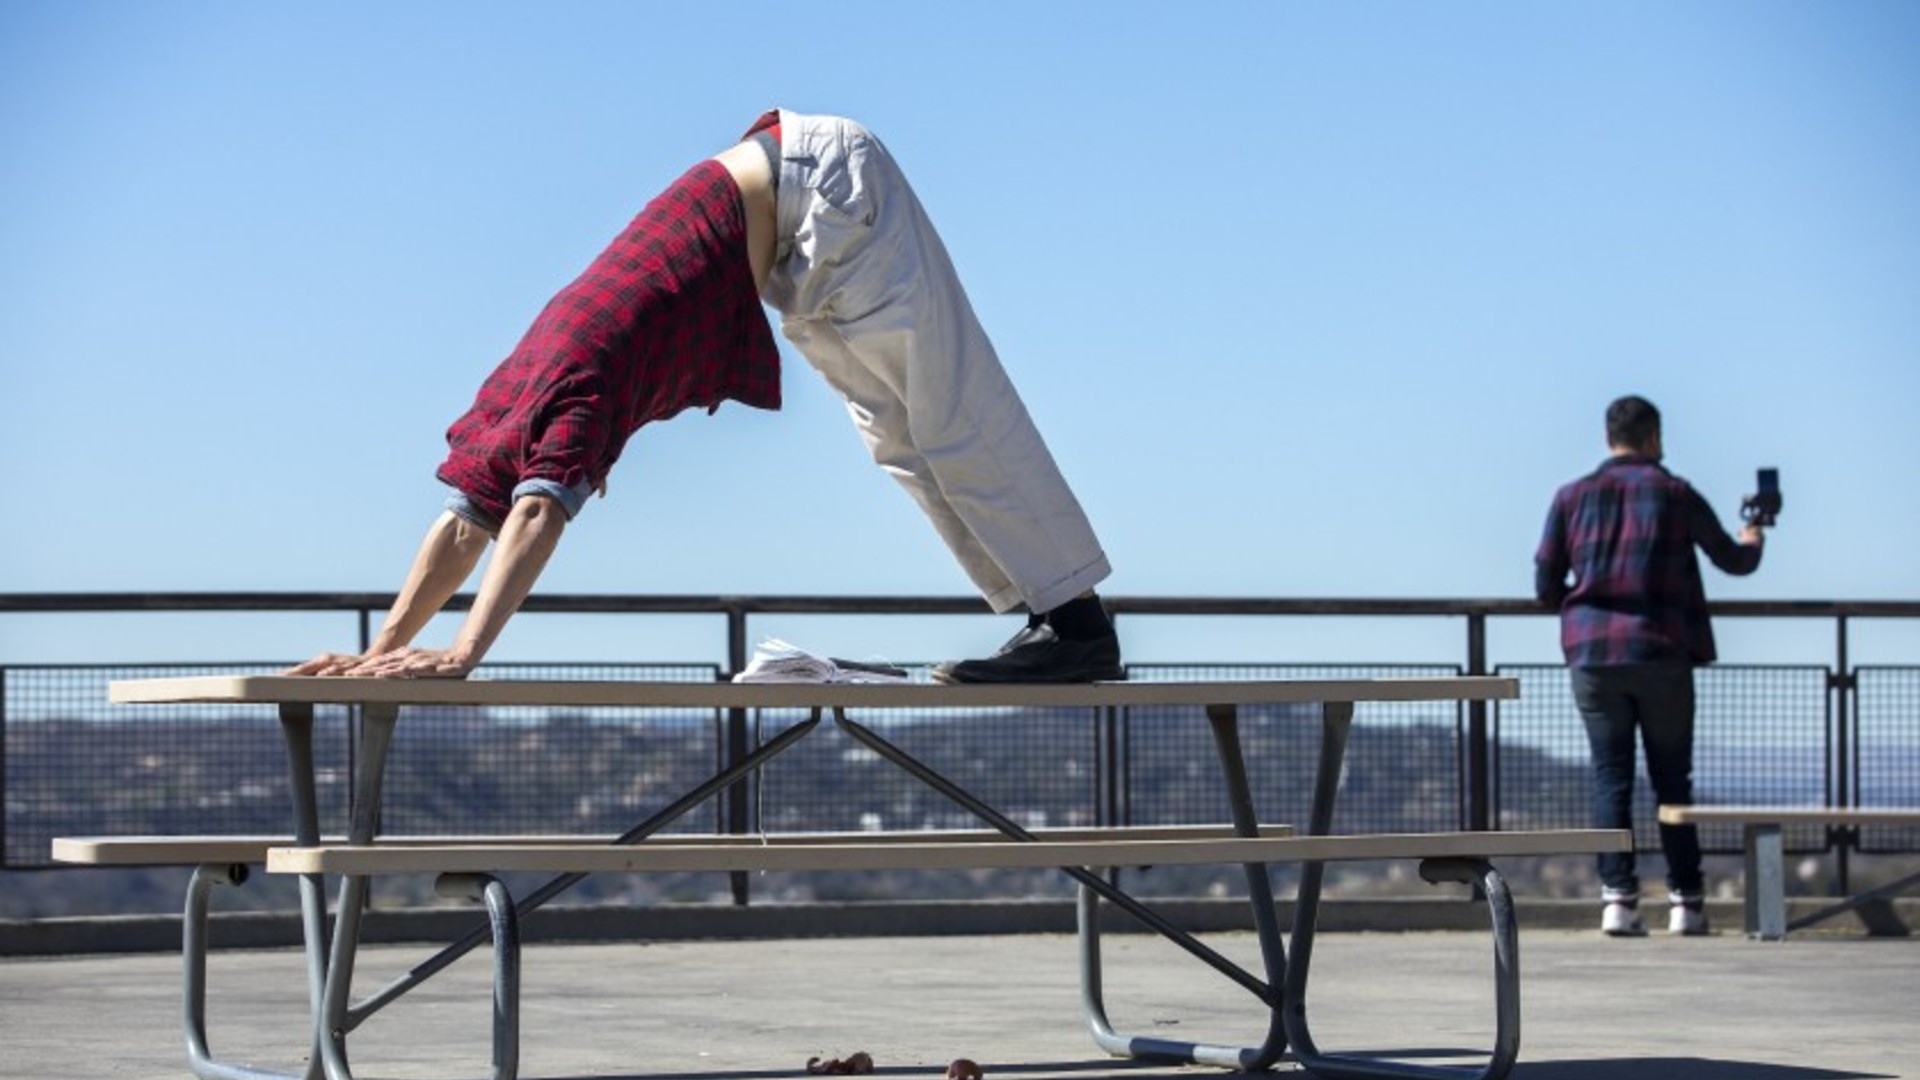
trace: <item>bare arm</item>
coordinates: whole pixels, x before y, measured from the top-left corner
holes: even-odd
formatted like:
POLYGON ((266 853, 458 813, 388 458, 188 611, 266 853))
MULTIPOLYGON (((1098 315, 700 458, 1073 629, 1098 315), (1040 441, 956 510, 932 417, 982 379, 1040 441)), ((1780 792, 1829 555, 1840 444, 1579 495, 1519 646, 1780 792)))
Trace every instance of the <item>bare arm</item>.
POLYGON ((441 514, 428 529, 415 556, 409 574, 381 628, 365 654, 324 653, 285 672, 294 675, 342 675, 363 662, 407 645, 469 576, 489 542, 489 536, 478 527, 449 511, 441 514))
POLYGON ((401 592, 370 647, 368 655, 377 655, 407 646, 469 576, 491 539, 483 530, 448 510, 434 523, 423 540, 401 592))
POLYGON ((535 495, 517 500, 499 532, 497 549, 490 561, 473 604, 451 648, 443 650, 406 648, 405 644, 465 578, 464 572, 449 584, 434 572, 422 572, 419 563, 408 585, 420 576, 419 604, 411 607, 398 602, 367 659, 348 668, 344 674, 389 677, 463 677, 479 664, 526 597, 557 546, 567 522, 565 511, 554 499, 535 495), (423 602, 431 597, 429 586, 446 588, 430 609, 423 602), (391 631, 394 643, 384 650, 380 647, 391 631))

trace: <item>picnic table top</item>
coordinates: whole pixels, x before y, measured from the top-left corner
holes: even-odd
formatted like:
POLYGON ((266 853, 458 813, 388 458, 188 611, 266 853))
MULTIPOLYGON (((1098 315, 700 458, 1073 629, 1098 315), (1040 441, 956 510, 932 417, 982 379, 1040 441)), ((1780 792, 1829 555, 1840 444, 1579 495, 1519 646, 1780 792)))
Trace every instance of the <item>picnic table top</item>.
POLYGON ((1122 681, 1073 684, 767 683, 555 680, 399 679, 265 675, 211 675, 111 681, 108 698, 115 703, 200 703, 684 707, 713 708, 854 708, 1180 706, 1515 699, 1519 696, 1518 680, 1500 677, 1163 681, 1122 681))

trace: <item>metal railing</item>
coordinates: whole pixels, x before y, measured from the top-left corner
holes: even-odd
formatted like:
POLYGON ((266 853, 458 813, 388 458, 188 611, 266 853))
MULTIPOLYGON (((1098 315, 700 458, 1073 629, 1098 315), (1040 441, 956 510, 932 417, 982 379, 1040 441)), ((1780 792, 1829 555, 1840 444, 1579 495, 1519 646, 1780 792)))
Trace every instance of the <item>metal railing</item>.
MULTIPOLYGON (((1133 665, 1132 678, 1268 678, 1501 673, 1521 679, 1523 694, 1513 703, 1373 707, 1349 748, 1353 768, 1337 828, 1369 831, 1583 826, 1586 816, 1585 740, 1559 665, 1495 663, 1487 648, 1489 621, 1550 616, 1538 603, 1514 600, 1111 598, 1106 601, 1120 623, 1159 616, 1457 618, 1463 626, 1460 657, 1429 664, 1133 665)), ((285 823, 284 767, 276 729, 214 706, 129 711, 105 705, 105 682, 115 678, 245 669, 249 665, 215 661, 194 665, 0 664, 0 725, 5 729, 0 840, 6 870, 44 867, 52 835, 145 832, 277 832, 285 823)), ((650 799, 739 756, 796 718, 744 710, 619 717, 575 710, 446 710, 410 719, 401 737, 425 749, 396 755, 386 824, 395 832, 618 832, 646 813, 650 799)), ((1711 605, 1716 618, 1825 619, 1834 627, 1834 655, 1795 665, 1720 665, 1702 670, 1696 782, 1700 801, 1887 805, 1920 801, 1920 667, 1849 667, 1849 625, 1856 619, 1920 619, 1920 602, 1731 601, 1711 605)), ((889 713, 890 734, 1015 815, 1039 824, 1220 821, 1215 795, 1193 770, 1209 755, 1204 724, 1169 723, 1139 710, 1067 710, 958 718, 889 713)), ((884 775, 838 735, 810 739, 679 827, 720 832, 946 827, 967 824, 901 778, 884 775)), ((753 617, 776 614, 883 616, 977 614, 987 609, 973 598, 907 597, 571 595, 530 597, 527 614, 711 615, 726 622, 726 656, 717 664, 488 664, 489 677, 719 679, 746 665, 753 617)), ((0 594, 0 614, 332 611, 357 618, 363 648, 389 593, 0 594)), ((1246 719, 1249 762, 1269 820, 1291 820, 1318 732, 1273 710, 1246 719)), ((1920 829, 1851 830, 1804 828, 1787 839, 1800 852, 1832 854, 1843 882, 1851 853, 1920 852, 1920 829)), ((321 732, 332 731, 321 794, 342 814, 352 729, 346 710, 322 711, 321 732)), ((808 885, 863 896, 887 885, 869 880, 808 885)), ((1732 830, 1703 830, 1708 851, 1738 851, 1732 830)), ((1215 891, 1222 885, 1198 872, 1167 887, 1215 891)), ((791 885, 776 879, 754 885, 755 894, 778 896, 791 885)), ((1657 848, 1648 805, 1638 842, 1657 848)), ((743 880, 734 881, 735 902, 748 899, 743 880)))

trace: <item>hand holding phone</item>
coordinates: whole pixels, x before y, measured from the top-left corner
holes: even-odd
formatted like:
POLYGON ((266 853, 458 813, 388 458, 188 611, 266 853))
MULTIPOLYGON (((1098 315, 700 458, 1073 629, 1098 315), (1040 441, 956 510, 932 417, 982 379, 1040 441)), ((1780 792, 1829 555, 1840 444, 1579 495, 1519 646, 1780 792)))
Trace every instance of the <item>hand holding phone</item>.
POLYGON ((1772 527, 1783 505, 1783 499, 1779 486, 1778 468, 1758 468, 1756 480, 1756 494, 1747 496, 1742 505, 1741 514, 1748 525, 1757 528, 1772 527))

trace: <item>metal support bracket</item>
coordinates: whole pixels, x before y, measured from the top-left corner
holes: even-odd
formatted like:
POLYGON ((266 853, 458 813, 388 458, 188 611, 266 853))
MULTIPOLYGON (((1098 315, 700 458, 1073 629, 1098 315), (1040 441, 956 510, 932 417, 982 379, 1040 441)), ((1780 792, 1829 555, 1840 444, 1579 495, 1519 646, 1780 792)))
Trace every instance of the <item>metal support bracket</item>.
MULTIPOLYGON (((1286 966, 1265 865, 1257 864, 1247 867, 1256 925, 1262 928, 1262 952, 1268 977, 1263 981, 1098 874, 1080 866, 1059 868, 1080 884, 1079 919, 1083 1004, 1092 1036, 1099 1046, 1117 1056, 1206 1064, 1250 1071, 1268 1068, 1284 1051, 1276 991, 1286 966), (1102 996, 1098 901, 1103 898, 1254 995, 1268 1008, 1271 1021, 1265 1040, 1258 1046, 1246 1047, 1171 1040, 1118 1034, 1108 1021, 1102 996)), ((851 720, 837 708, 835 721, 849 736, 1012 839, 1031 842, 1035 836, 969 792, 865 726, 851 720)), ((1236 829, 1242 835, 1257 835, 1232 706, 1209 708, 1228 777, 1229 799, 1234 808, 1236 829)))

